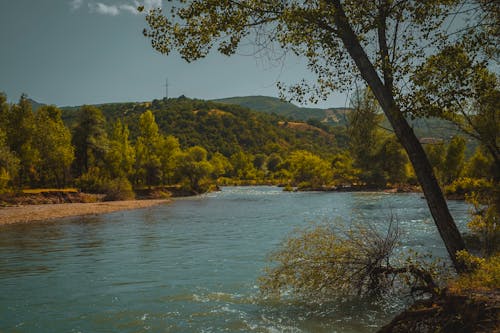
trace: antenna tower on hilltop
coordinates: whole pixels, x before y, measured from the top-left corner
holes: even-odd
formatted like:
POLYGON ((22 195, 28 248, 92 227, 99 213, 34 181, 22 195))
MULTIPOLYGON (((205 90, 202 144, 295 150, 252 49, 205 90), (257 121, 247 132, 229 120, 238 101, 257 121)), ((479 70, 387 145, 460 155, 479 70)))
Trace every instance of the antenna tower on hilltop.
POLYGON ((164 88, 165 86, 165 99, 168 99, 168 86, 169 88, 168 78, 166 78, 164 88))

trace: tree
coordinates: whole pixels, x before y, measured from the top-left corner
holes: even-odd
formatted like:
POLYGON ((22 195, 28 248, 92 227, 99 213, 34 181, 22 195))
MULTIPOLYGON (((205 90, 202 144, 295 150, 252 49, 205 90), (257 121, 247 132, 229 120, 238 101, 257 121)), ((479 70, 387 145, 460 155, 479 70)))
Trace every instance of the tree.
POLYGON ((0 192, 7 188, 17 175, 19 168, 19 160, 10 150, 6 142, 6 134, 2 127, 0 127, 0 192))
POLYGON ((493 174, 492 170, 493 166, 493 162, 491 158, 484 154, 481 148, 482 147, 478 147, 473 154, 466 163, 464 169, 464 173, 467 177, 478 178, 489 178, 493 174))
POLYGON ((500 97, 499 81, 495 75, 488 70, 487 64, 472 57, 467 51, 464 45, 456 44, 445 48, 437 54, 430 57, 420 68, 419 72, 415 75, 414 80, 417 85, 417 89, 414 94, 414 98, 417 102, 415 111, 418 115, 427 117, 432 116, 447 120, 456 125, 463 133, 476 140, 483 145, 494 161, 496 170, 494 176, 496 180, 500 182, 500 110, 498 104, 500 97))
POLYGON ((75 148, 75 159, 74 168, 78 176, 88 172, 91 167, 101 167, 109 147, 107 134, 105 129, 106 121, 100 109, 92 106, 83 106, 79 111, 77 123, 73 131, 73 137, 72 142, 75 148))
POLYGON ((267 157, 265 154, 262 154, 260 153, 255 155, 253 161, 254 167, 258 170, 262 170, 265 168, 265 164, 267 157))
POLYGON ((4 92, 0 92, 0 129, 2 129, 6 131, 8 124, 8 120, 10 107, 8 103, 7 102, 7 97, 4 92))
POLYGON ((196 193, 203 193, 207 191, 209 187, 208 177, 212 171, 212 167, 207 158, 207 151, 203 148, 199 146, 193 146, 188 149, 182 154, 179 155, 178 170, 179 174, 186 179, 190 190, 194 191, 196 193))
POLYGON ((170 184, 172 181, 175 174, 177 159, 178 156, 181 152, 180 145, 178 139, 171 135, 166 137, 161 137, 159 145, 159 151, 161 167, 162 179, 162 184, 170 184))
POLYGON ((10 106, 7 103, 7 99, 6 94, 0 93, 0 192, 8 187, 16 177, 19 169, 19 160, 10 149, 7 143, 7 132, 9 117, 10 106))
POLYGON ((443 171, 444 161, 446 154, 446 146, 442 141, 437 143, 430 143, 425 146, 425 151, 432 166, 433 166, 434 172, 436 176, 442 183, 443 175, 443 171))
POLYGON ((228 158, 225 157, 225 156, 218 152, 217 152, 212 155, 212 156, 210 160, 210 164, 212 165, 212 175, 214 179, 216 179, 227 174, 232 171, 232 166, 228 158))
POLYGON ((148 110, 141 115, 139 119, 139 134, 136 145, 136 170, 138 178, 138 181, 148 186, 157 184, 161 179, 161 162, 159 152, 159 147, 161 143, 161 136, 153 114, 152 112, 148 110))
POLYGON ((383 179, 384 183, 393 183, 391 184, 403 183, 407 180, 408 176, 406 167, 408 163, 408 159, 406 154, 397 140, 394 136, 391 136, 383 143, 377 155, 378 163, 378 168, 380 168, 383 174, 383 179))
POLYGON ((336 185, 351 185, 358 182, 361 170, 354 167, 354 160, 350 154, 346 152, 337 154, 333 156, 332 162, 333 180, 336 185))
POLYGON ((253 156, 250 154, 248 154, 241 150, 239 150, 230 156, 230 162, 232 166, 232 176, 236 177, 236 178, 245 180, 254 179, 256 176, 257 171, 254 166, 253 161, 253 156))
POLYGON ((444 184, 449 184, 459 177, 462 170, 465 158, 465 148, 466 144, 465 139, 459 136, 454 136, 448 145, 445 158, 443 162, 443 180, 444 184))
POLYGON ((267 169, 273 173, 278 171, 280 166, 281 165, 283 161, 280 155, 276 153, 273 153, 268 157, 267 162, 267 169))
POLYGON ((11 105, 7 118, 8 125, 6 129, 7 137, 7 141, 11 151, 19 158, 20 165, 17 180, 18 185, 21 189, 26 182, 34 182, 38 177, 36 172, 38 164, 40 161, 40 153, 36 148, 34 144, 35 120, 31 105, 26 95, 23 94, 20 98, 18 104, 11 105))
POLYGON ((377 170, 377 154, 383 139, 378 127, 382 119, 379 106, 373 95, 369 89, 356 91, 351 103, 354 110, 348 114, 348 122, 349 150, 355 160, 355 167, 361 169, 360 179, 364 182, 371 184, 386 185, 379 183, 384 183, 380 170, 377 170))
POLYGON ((289 156, 288 160, 294 184, 300 187, 311 188, 315 189, 325 185, 329 185, 332 179, 332 171, 329 163, 318 156, 306 151, 295 151, 289 156))
POLYGON ((446 19, 460 1, 456 0, 437 0, 427 1, 405 0, 395 2, 390 0, 370 1, 327 0, 313 1, 269 1, 257 0, 235 1, 181 1, 180 7, 174 7, 171 11, 174 18, 166 18, 159 9, 151 10, 146 18, 150 29, 144 31, 155 49, 163 53, 176 49, 189 62, 206 56, 214 46, 223 54, 230 55, 235 53, 240 42, 254 33, 261 49, 277 43, 285 50, 307 58, 309 67, 317 76, 316 84, 312 86, 303 81, 287 90, 301 101, 309 94, 312 101, 326 96, 341 84, 349 84, 358 74, 371 89, 410 159, 437 227, 456 269, 460 271, 462 266, 456 257, 456 252, 463 249, 465 245, 449 211, 442 192, 420 143, 404 116, 404 112, 409 112, 412 105, 405 93, 407 78, 412 76, 417 66, 441 41, 445 42, 446 19))
POLYGON ((34 145, 39 152, 41 157, 38 166, 38 174, 40 178, 40 184, 45 186, 52 185, 59 187, 65 186, 70 174, 70 167, 74 159, 74 148, 71 143, 71 134, 68 128, 64 124, 61 118, 62 111, 54 106, 42 106, 36 111, 35 118, 36 125, 34 135, 34 145))
POLYGON ((135 159, 135 151, 130 141, 129 136, 130 133, 127 125, 120 120, 116 120, 109 138, 109 149, 106 155, 106 168, 109 173, 111 178, 129 178, 132 176, 135 159))

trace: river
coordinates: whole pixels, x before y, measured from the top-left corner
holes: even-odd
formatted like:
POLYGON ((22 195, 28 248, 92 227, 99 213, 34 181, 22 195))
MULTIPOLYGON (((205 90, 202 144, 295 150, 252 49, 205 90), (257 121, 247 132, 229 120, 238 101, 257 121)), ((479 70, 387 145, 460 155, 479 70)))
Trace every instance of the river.
MULTIPOLYGON (((97 216, 73 218, 41 223, 0 226, 0 332, 272 332, 373 332, 402 308, 402 303, 397 301, 374 304, 352 300, 338 304, 310 305, 289 300, 280 302, 264 300, 260 297, 256 281, 266 263, 266 258, 295 227, 342 218, 347 224, 352 220, 371 223, 383 229, 392 215, 398 221, 403 231, 403 247, 410 247, 421 252, 429 251, 438 256, 445 256, 445 250, 420 194, 285 192, 276 187, 224 187, 222 191, 198 197, 177 199, 170 204, 141 210, 119 212, 97 216)), ((467 205, 458 201, 450 201, 449 206, 460 228, 464 228, 467 218, 467 205)))

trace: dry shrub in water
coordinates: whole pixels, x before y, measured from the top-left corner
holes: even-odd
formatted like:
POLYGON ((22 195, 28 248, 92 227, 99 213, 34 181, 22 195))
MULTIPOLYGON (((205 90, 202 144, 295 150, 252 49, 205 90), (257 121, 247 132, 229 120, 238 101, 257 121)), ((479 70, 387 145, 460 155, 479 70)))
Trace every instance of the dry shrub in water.
POLYGON ((290 293, 308 301, 319 302, 332 299, 338 296, 353 295, 365 296, 380 295, 390 290, 398 281, 410 287, 412 292, 436 294, 439 290, 434 280, 431 269, 421 262, 409 259, 402 264, 396 264, 395 251, 399 241, 400 231, 396 223, 391 220, 387 231, 384 235, 370 226, 355 224, 350 228, 344 231, 329 224, 316 225, 312 227, 297 230, 287 239, 279 250, 271 255, 272 267, 266 269, 265 274, 260 280, 261 291, 268 296, 280 296, 290 293))

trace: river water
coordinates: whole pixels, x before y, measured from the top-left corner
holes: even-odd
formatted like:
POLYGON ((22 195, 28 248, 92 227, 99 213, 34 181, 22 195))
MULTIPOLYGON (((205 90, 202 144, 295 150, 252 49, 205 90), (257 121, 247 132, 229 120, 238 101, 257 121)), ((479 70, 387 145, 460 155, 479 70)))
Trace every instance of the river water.
MULTIPOLYGON (((42 223, 0 226, 0 332, 344 332, 373 332, 401 309, 402 303, 398 301, 373 304, 352 300, 336 304, 310 305, 290 300, 281 302, 265 300, 260 297, 256 281, 266 263, 266 258, 295 227, 306 226, 311 223, 341 218, 348 224, 352 220, 371 223, 383 229, 392 215, 397 219, 403 231, 403 247, 410 247, 421 252, 429 251, 438 256, 445 256, 445 251, 421 194, 349 193, 287 193, 276 187, 226 187, 220 192, 193 198, 177 199, 171 204, 145 209, 88 217, 70 218, 42 223)), ((468 207, 463 202, 449 201, 450 208, 461 229, 465 227, 468 207)))

